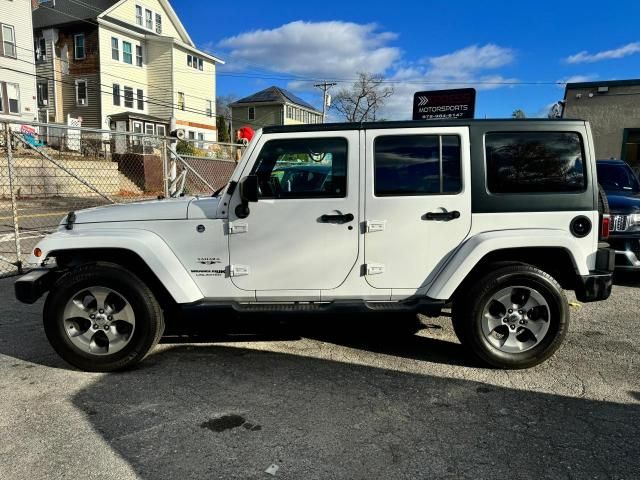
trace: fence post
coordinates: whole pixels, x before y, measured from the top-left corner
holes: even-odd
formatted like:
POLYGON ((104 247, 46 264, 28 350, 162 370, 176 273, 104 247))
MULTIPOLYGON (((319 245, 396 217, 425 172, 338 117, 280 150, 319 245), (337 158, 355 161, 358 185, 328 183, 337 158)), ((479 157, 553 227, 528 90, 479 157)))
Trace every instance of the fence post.
POLYGON ((10 125, 5 122, 5 134, 7 153, 9 184, 11 200, 15 242, 16 258, 16 265, 19 273, 23 273, 19 233, 19 225, 16 198, 14 188, 14 182, 15 176, 14 165, 11 141, 12 141, 10 129, 10 125))
POLYGON ((164 138, 162 141, 162 158, 163 178, 164 198, 169 198, 169 182, 168 167, 169 169, 167 158, 167 143, 164 138))

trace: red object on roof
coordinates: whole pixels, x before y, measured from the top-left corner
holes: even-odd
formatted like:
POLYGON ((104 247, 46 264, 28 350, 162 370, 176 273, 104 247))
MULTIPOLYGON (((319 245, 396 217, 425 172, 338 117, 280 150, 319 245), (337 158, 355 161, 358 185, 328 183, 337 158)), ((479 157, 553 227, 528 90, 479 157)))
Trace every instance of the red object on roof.
POLYGON ((246 126, 239 128, 239 132, 240 138, 246 139, 249 143, 253 137, 255 132, 252 128, 246 126))

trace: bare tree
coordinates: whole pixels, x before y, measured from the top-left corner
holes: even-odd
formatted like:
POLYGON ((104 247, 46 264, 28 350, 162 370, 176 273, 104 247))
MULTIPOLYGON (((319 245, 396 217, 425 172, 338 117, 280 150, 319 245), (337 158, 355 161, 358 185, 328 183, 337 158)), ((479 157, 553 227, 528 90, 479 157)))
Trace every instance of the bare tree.
POLYGON ((526 117, 526 115, 524 111, 520 109, 515 109, 512 114, 512 118, 517 119, 525 119, 526 117))
POLYGON ((387 98, 394 94, 394 87, 384 84, 384 78, 380 75, 376 75, 365 73, 359 73, 357 81, 349 88, 343 88, 334 96, 331 108, 347 121, 354 122, 375 121, 379 110, 384 104, 387 98))
POLYGON ((232 113, 229 105, 238 99, 235 95, 226 95, 224 96, 217 96, 216 101, 216 120, 218 131, 218 141, 225 143, 231 142, 233 132, 228 131, 231 120, 232 113))

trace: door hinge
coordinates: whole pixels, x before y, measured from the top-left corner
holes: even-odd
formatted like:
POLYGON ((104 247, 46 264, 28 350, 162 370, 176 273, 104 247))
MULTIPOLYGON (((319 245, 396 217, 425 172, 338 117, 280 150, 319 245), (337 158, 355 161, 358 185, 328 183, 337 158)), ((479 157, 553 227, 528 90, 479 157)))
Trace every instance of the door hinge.
POLYGON ((385 265, 381 264, 369 263, 370 264, 366 264, 366 274, 369 275, 376 275, 381 274, 385 272, 385 265))
POLYGON ((248 231, 248 224, 244 223, 229 223, 229 234, 247 233, 248 231))
POLYGON ((384 231, 385 229, 386 224, 386 220, 368 220, 365 222, 366 226, 366 232, 369 233, 384 231))
POLYGON ((241 265, 230 265, 229 269, 230 273, 230 276, 233 277, 244 276, 249 275, 250 271, 249 266, 241 265))

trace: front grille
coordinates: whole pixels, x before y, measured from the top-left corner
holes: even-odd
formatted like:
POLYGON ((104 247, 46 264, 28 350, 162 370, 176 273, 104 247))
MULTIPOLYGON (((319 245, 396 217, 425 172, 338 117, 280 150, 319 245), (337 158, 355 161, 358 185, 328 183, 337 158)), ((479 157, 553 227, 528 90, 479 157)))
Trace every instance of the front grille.
POLYGON ((629 220, 627 215, 613 215, 611 222, 611 232, 622 232, 626 231, 629 225, 628 224, 629 220))

